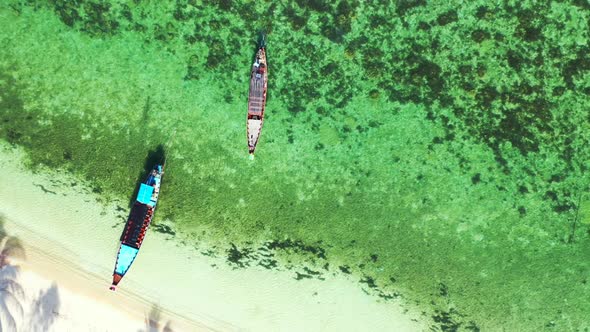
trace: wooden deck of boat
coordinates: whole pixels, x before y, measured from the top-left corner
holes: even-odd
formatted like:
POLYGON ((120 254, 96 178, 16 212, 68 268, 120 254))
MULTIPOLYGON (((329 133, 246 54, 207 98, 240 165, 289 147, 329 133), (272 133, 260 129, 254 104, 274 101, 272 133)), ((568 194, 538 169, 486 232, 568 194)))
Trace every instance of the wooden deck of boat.
POLYGON ((250 85, 250 89, 248 111, 248 115, 255 115, 262 116, 265 104, 265 83, 266 75, 262 74, 260 78, 257 78, 255 73, 251 80, 250 85))

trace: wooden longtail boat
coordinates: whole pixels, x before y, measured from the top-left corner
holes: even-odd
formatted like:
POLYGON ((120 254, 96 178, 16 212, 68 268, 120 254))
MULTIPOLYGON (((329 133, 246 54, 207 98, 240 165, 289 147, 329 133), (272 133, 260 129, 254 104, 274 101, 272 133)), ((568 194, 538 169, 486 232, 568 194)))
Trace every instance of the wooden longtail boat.
POLYGON ((112 284, 109 289, 115 291, 118 284, 129 269, 137 255, 145 236, 145 234, 153 218, 159 194, 163 172, 163 165, 157 164, 148 176, 145 182, 140 185, 139 191, 130 213, 123 233, 121 237, 121 242, 117 257, 114 271, 112 284))
POLYGON ((252 66, 249 93, 248 104, 247 129, 248 146, 249 150, 250 158, 253 158, 255 149, 258 142, 263 124, 267 90, 267 79, 268 71, 266 57, 265 42, 265 38, 263 35, 254 62, 252 66))

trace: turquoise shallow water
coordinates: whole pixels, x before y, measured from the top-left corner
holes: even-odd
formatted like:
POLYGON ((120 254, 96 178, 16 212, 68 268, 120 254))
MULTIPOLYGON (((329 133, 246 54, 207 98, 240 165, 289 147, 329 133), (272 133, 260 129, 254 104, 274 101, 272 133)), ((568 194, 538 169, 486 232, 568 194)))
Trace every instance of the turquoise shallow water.
POLYGON ((367 292, 386 301, 400 297, 419 306, 437 330, 583 330, 588 327, 590 197, 588 187, 589 102, 588 5, 582 2, 504 2, 495 7, 483 2, 470 3, 410 1, 375 4, 342 0, 330 5, 310 0, 291 3, 178 1, 169 3, 112 1, 10 1, 1 6, 0 59, 0 136, 30 152, 32 169, 39 164, 65 168, 90 180, 104 199, 131 197, 149 155, 176 130, 158 214, 162 231, 174 232, 187 243, 202 246, 204 254, 225 255, 233 266, 261 265, 269 268, 292 269, 295 278, 320 278, 327 273, 353 274, 367 292), (254 163, 247 160, 245 123, 249 68, 260 29, 268 32, 269 90, 266 121, 254 163))

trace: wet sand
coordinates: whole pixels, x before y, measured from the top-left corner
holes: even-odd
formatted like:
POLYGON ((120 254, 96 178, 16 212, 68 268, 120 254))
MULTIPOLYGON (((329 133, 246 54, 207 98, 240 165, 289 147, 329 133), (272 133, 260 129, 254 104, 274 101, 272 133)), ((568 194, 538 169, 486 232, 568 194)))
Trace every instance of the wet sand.
MULTIPOLYGON (((55 281, 60 289, 115 311, 130 321, 145 325, 146 317, 158 307, 160 325, 168 324, 174 331, 380 331, 426 331, 426 326, 417 314, 407 313, 399 302, 384 302, 365 294, 358 285, 342 276, 327 276, 326 280, 295 280, 291 274, 284 271, 270 271, 260 268, 232 269, 220 259, 199 255, 194 249, 178 244, 166 235, 152 231, 148 232, 140 253, 116 292, 108 291, 123 224, 119 214, 127 215, 128 211, 116 211, 116 204, 105 205, 95 201, 98 196, 80 187, 56 184, 56 179, 63 183, 70 183, 76 180, 68 175, 47 173, 33 174, 21 165, 22 153, 0 147, 0 159, 5 171, 0 174, 0 212, 6 219, 5 227, 9 234, 19 237, 23 241, 28 257, 23 269, 51 281, 55 281)), ((88 322, 100 324, 93 313, 88 312, 88 322)), ((58 313, 66 316, 70 315, 65 306, 58 313)), ((118 326, 112 325, 112 331, 121 330, 118 326)))

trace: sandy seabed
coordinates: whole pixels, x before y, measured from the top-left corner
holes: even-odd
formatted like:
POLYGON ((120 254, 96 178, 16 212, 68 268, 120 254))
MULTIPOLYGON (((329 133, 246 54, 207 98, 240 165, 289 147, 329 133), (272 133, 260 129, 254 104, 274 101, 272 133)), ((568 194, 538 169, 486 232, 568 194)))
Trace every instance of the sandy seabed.
POLYGON ((70 175, 50 172, 34 174, 22 165, 24 154, 18 150, 0 144, 0 163, 4 166, 0 176, 0 214, 4 217, 6 233, 17 237, 23 242, 27 258, 19 264, 22 270, 18 278, 25 291, 23 302, 24 316, 20 325, 23 331, 36 330, 39 325, 39 331, 334 331, 421 331, 428 329, 419 314, 406 311, 400 302, 384 302, 375 297, 366 295, 358 285, 343 276, 327 276, 325 280, 295 280, 291 273, 254 268, 235 270, 215 259, 197 254, 194 249, 179 244, 165 235, 152 231, 148 233, 137 258, 116 292, 108 291, 123 225, 114 204, 106 206, 96 201, 97 196, 77 187, 55 184, 58 178, 62 184, 75 181, 70 175))

